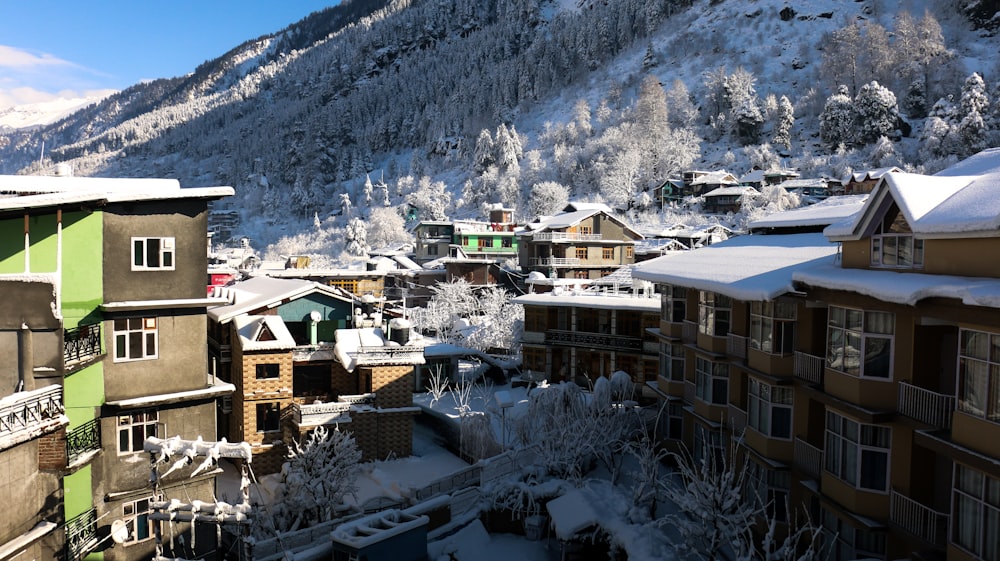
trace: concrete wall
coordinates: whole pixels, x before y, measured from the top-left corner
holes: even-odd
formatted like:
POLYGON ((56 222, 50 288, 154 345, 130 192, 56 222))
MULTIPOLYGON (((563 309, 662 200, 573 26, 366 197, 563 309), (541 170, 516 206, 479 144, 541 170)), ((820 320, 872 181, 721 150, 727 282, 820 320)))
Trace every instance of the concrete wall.
MULTIPOLYGON (((40 439, 34 439, 4 450, 0 452, 0 497, 3 497, 3 514, 0 518, 0 545, 13 540, 29 531, 42 519, 60 523, 62 516, 62 496, 58 475, 54 472, 42 472, 38 467, 40 439)), ((38 555, 37 559, 53 559, 58 557, 58 552, 39 553, 47 548, 43 545, 37 545, 33 549, 38 555)))

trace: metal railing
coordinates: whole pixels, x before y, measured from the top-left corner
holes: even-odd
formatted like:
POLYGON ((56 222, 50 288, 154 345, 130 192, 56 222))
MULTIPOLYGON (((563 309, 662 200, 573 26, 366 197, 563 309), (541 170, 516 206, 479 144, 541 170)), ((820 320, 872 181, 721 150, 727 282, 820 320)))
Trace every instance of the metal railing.
POLYGON ((367 366, 393 364, 414 364, 423 362, 423 347, 417 346, 361 346, 354 352, 349 354, 356 360, 358 365, 367 366))
POLYGON ((548 241, 552 242, 561 241, 599 241, 603 240, 603 234, 588 234, 573 232, 556 232, 540 232, 532 235, 532 241, 548 241))
POLYGON ((63 346, 64 350, 64 364, 69 366, 101 355, 101 323, 89 325, 82 325, 75 328, 64 330, 63 346))
POLYGON ((898 406, 899 413, 937 428, 951 428, 952 414, 955 408, 955 396, 938 393, 901 381, 898 385, 898 406))
POLYGON ((811 445, 797 436, 794 440, 794 465, 804 473, 815 479, 819 479, 823 464, 823 450, 811 445))
POLYGON ((530 265, 535 266, 550 266, 554 267, 563 266, 575 266, 580 265, 582 259, 576 258, 554 257, 532 257, 530 260, 530 265))
POLYGON ((727 354, 732 357, 746 360, 749 338, 730 333, 729 332, 727 342, 727 354))
POLYGON ((349 420, 349 412, 353 404, 349 402, 332 402, 328 403, 306 404, 291 403, 292 416, 296 425, 303 426, 315 426, 335 423, 338 422, 345 422, 349 420))
POLYGON ((934 546, 942 547, 946 544, 949 515, 929 508, 898 492, 893 490, 890 497, 890 521, 911 534, 934 546))
POLYGON ((374 404, 376 397, 376 393, 365 393, 367 394, 345 395, 339 395, 337 401, 340 403, 347 403, 353 405, 369 405, 374 404))
POLYGON ((61 415, 64 410, 62 402, 62 387, 58 385, 51 385, 41 389, 25 392, 19 392, 0 400, 0 439, 25 431, 34 430, 61 415))
POLYGON ((793 373, 795 377, 806 381, 812 384, 822 384, 823 373, 825 366, 825 362, 824 358, 797 351, 794 354, 793 373))
POLYGON ((70 561, 75 561, 82 558, 96 547, 98 543, 97 518, 96 509, 93 508, 67 521, 65 525, 65 536, 66 558, 70 561))
POLYGON ((67 463, 71 464, 85 454, 92 451, 100 450, 101 446, 101 432, 100 419, 93 419, 66 433, 67 463))
POLYGON ((546 330, 545 335, 545 344, 564 345, 617 350, 641 351, 643 342, 640 338, 621 335, 606 334, 561 330, 546 330))

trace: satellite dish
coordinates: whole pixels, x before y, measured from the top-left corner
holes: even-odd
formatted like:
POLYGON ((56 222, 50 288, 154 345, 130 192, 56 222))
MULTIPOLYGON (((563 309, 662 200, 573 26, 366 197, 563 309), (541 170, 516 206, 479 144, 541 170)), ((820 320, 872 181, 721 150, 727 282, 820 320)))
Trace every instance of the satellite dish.
POLYGON ((120 544, 125 542, 129 536, 129 531, 126 523, 122 520, 114 520, 111 525, 111 529, 110 534, 114 542, 120 544))
POLYGON ((321 313, 317 310, 314 310, 310 312, 310 318, 313 322, 317 322, 321 321, 322 317, 321 313))

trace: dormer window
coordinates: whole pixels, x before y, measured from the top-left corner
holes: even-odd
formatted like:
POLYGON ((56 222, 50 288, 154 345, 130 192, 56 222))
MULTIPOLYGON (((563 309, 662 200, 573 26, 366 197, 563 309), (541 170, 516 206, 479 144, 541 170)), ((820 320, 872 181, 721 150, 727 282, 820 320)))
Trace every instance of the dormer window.
POLYGON ((893 204, 871 237, 871 266, 882 268, 917 269, 923 268, 923 240, 914 238, 912 231, 904 216, 899 210, 897 205, 893 204))

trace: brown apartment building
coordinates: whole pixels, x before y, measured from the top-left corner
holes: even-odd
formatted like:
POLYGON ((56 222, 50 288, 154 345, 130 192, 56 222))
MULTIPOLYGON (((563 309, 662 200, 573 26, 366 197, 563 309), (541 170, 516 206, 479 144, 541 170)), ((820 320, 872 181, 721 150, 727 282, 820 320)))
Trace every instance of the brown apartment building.
MULTIPOLYGON (((669 412, 662 434, 671 442, 701 450, 737 446, 749 456, 754 487, 779 519, 792 523, 805 511, 824 528, 824 541, 834 559, 1000 559, 1000 273, 1000 265, 990 257, 1000 251, 1000 216, 995 203, 1000 193, 1000 151, 994 148, 933 177, 892 172, 882 177, 858 212, 825 228, 822 234, 781 235, 781 220, 770 220, 773 234, 744 236, 706 248, 641 264, 633 276, 658 283, 663 294, 660 325, 661 363, 656 385, 669 412)), ((787 230, 801 232, 805 227, 788 219, 787 230)))

